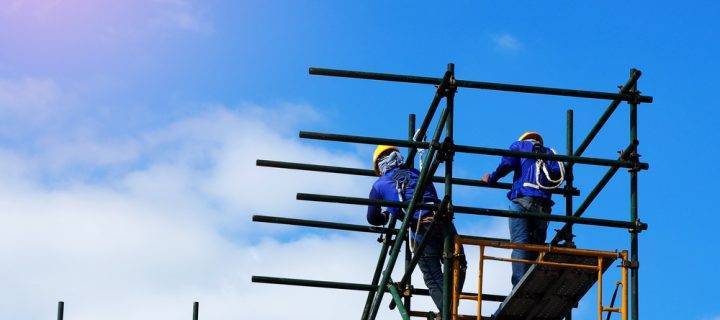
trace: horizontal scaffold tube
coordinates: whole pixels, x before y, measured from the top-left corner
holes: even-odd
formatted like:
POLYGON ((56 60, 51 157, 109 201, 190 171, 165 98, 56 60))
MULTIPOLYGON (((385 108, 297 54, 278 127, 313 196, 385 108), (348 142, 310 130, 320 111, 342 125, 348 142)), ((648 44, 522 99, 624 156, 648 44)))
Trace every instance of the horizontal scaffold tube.
MULTIPOLYGON (((387 228, 375 226, 362 225, 342 223, 292 218, 258 215, 252 215, 252 221, 266 223, 290 225, 328 229, 336 230, 349 231, 380 234, 388 232, 387 228)), ((509 240, 500 238, 484 237, 464 235, 459 235, 466 239, 470 239, 473 241, 492 241, 502 243, 509 242, 509 240)), ((397 234, 398 230, 396 228, 389 231, 393 234, 397 234)))
MULTIPOLYGON (((561 161, 571 163, 577 163, 604 166, 628 168, 649 169, 649 164, 640 162, 636 164, 630 161, 625 161, 596 158, 580 157, 556 154, 542 154, 530 152, 522 152, 503 149, 479 147, 460 145, 454 145, 454 151, 459 152, 500 156, 512 156, 525 158, 538 159, 561 161)), ((344 135, 302 131, 298 134, 300 138, 330 141, 348 142, 352 143, 394 145, 400 147, 407 147, 428 148, 431 143, 425 142, 419 142, 406 140, 359 136, 344 135)))
MULTIPOLYGON (((375 177, 376 176, 373 170, 368 169, 352 168, 332 166, 288 162, 258 159, 256 163, 257 166, 311 171, 320 172, 335 173, 375 177)), ((511 190, 512 184, 508 183, 501 183, 489 184, 479 180, 459 178, 453 178, 451 183, 458 185, 482 187, 511 190)), ((444 177, 439 176, 435 176, 431 178, 433 182, 444 183, 444 177)), ((556 194, 566 194, 566 189, 554 189, 549 192, 556 194)), ((580 194, 579 189, 573 189, 571 194, 576 196, 580 194)))
MULTIPOLYGON (((252 282, 259 283, 289 285, 323 288, 363 291, 373 291, 377 290, 377 286, 366 284, 325 281, 315 280, 284 278, 261 276, 252 276, 252 282)), ((483 294, 483 300, 488 301, 502 302, 506 297, 501 295, 487 294, 483 294)), ((427 289, 413 288, 411 292, 414 295, 429 296, 429 292, 427 289)), ((475 294, 473 293, 464 293, 462 294, 475 294)), ((387 292, 387 287, 385 287, 385 291, 387 292)))
MULTIPOLYGON (((388 230, 387 228, 378 226, 362 225, 322 221, 301 219, 280 217, 260 215, 252 215, 252 221, 257 222, 290 225, 308 227, 337 230, 358 232, 378 234, 385 234, 388 230)), ((397 229, 393 229, 389 231, 393 234, 397 234, 397 229)))
MULTIPOLYGON (((470 207, 464 206, 453 206, 453 212, 460 213, 502 217, 515 218, 533 218, 544 221, 571 222, 575 224, 580 224, 639 230, 647 230, 647 224, 638 222, 638 223, 623 221, 589 218, 584 218, 562 215, 555 215, 532 212, 518 212, 506 210, 502 210, 470 207)), ((395 201, 377 200, 362 198, 326 195, 297 193, 297 200, 301 200, 360 205, 375 205, 389 207, 406 207, 409 203, 395 201)), ((416 204, 415 209, 421 209, 438 210, 437 206, 430 204, 416 204)))
MULTIPOLYGON (((422 318, 426 319, 430 319, 434 318, 435 314, 430 312, 424 311, 408 311, 409 315, 412 317, 422 318)), ((475 315, 463 315, 459 314, 458 316, 457 314, 457 320, 477 320, 477 316, 475 315)), ((487 316, 482 316, 481 319, 484 320, 492 320, 492 318, 487 316)))
MULTIPOLYGON (((463 80, 455 80, 455 85, 459 87, 503 91, 538 94, 597 99, 631 101, 637 101, 643 103, 651 103, 654 99, 650 96, 637 95, 626 93, 616 93, 557 88, 521 85, 486 82, 463 80)), ((341 77, 376 80, 411 83, 435 85, 440 85, 442 78, 392 74, 356 71, 318 68, 311 67, 308 74, 317 75, 341 77)))

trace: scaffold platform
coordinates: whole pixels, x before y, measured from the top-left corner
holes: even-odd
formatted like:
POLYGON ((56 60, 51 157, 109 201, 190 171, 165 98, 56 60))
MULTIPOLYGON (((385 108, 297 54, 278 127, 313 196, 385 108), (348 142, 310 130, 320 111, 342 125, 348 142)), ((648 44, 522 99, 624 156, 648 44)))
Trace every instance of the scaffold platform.
MULTIPOLYGON (((532 266, 502 303, 494 314, 492 319, 503 320, 535 319, 544 320, 558 320, 564 318, 572 308, 576 306, 580 300, 598 280, 598 272, 590 269, 581 269, 559 268, 547 265, 536 264, 532 266)), ((598 266, 598 259, 592 257, 550 253, 544 256, 543 261, 570 264, 585 265, 593 267, 598 266)), ((602 260, 602 272, 604 273, 617 258, 605 256, 602 260)))

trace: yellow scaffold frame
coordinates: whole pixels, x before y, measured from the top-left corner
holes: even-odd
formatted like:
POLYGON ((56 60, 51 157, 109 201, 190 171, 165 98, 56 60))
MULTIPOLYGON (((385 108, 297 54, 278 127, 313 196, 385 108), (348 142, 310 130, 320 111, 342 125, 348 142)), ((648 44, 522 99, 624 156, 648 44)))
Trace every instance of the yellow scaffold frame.
POLYGON ((452 320, 473 319, 482 320, 482 295, 484 262, 488 260, 506 262, 514 262, 543 265, 559 268, 580 269, 597 271, 598 280, 597 285, 598 290, 597 307, 598 320, 602 320, 603 312, 613 312, 620 313, 622 320, 628 320, 628 252, 625 250, 618 252, 571 248, 546 245, 515 243, 456 236, 454 242, 454 255, 459 255, 463 244, 479 246, 478 289, 478 294, 462 294, 458 292, 459 284, 459 260, 454 258, 453 271, 453 281, 452 320), (622 289, 621 306, 617 308, 605 307, 602 300, 603 288, 603 258, 619 258, 621 262, 621 283, 622 289), (538 260, 517 259, 488 256, 484 253, 486 247, 505 249, 518 249, 539 252, 538 260), (590 257, 596 257, 598 261, 597 265, 591 265, 545 261, 543 259, 546 253, 554 253, 590 257), (477 301, 477 313, 476 317, 458 314, 459 300, 470 300, 477 301))

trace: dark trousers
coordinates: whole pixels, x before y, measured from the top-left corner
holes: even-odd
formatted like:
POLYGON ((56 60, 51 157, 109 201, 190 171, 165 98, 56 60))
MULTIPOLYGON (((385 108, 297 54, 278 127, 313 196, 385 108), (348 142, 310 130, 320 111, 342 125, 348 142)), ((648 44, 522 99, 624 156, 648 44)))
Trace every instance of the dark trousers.
MULTIPOLYGON (((427 244, 418 263, 418 265, 423 275, 424 282, 429 290, 430 295, 433 301, 439 310, 442 310, 443 298, 443 272, 442 268, 445 230, 444 226, 437 224, 434 228, 434 232, 427 237, 427 244)), ((464 283, 467 266, 467 262, 465 257, 463 248, 461 246, 460 256, 457 258, 460 259, 459 285, 458 290, 461 291, 464 283)), ((430 222, 421 223, 417 231, 412 234, 417 246, 426 235, 430 222)), ((453 224, 452 229, 452 235, 458 234, 453 224)))
MULTIPOLYGON (((530 218, 509 218, 509 226, 512 243, 545 244, 547 234, 548 222, 530 218)), ((509 206, 509 210, 520 212, 533 212, 550 214, 552 203, 547 200, 529 197, 523 197, 512 200, 509 206)), ((531 265, 526 263, 512 262, 512 274, 511 281, 514 287, 520 281, 531 265)), ((534 260, 538 258, 538 252, 515 249, 512 252, 511 257, 515 259, 534 260)))

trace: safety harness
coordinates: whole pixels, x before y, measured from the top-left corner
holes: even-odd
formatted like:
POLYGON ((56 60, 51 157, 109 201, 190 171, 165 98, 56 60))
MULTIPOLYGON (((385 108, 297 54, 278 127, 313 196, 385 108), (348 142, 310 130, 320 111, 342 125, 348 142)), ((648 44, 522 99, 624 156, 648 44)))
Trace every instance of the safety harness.
MULTIPOLYGON (((398 198, 400 202, 405 202, 405 197, 404 197, 406 186, 406 181, 396 180, 396 187, 398 198)), ((410 249, 413 254, 415 253, 416 244, 415 237, 411 236, 409 238, 410 245, 410 249)), ((415 227, 415 233, 419 232, 421 223, 424 220, 421 215, 417 220, 417 223, 415 227)), ((401 207, 400 209, 404 215, 408 214, 405 209, 401 207)), ((413 232, 411 226, 409 226, 411 232, 413 232)), ((434 202, 427 202, 427 204, 431 204, 434 202)))
MULTIPOLYGON (((559 171, 560 174, 558 179, 552 179, 545 160, 541 159, 536 159, 534 166, 535 170, 534 179, 535 183, 525 182, 522 186, 538 189, 555 189, 559 187, 564 180, 564 164, 558 161, 559 171)), ((533 147, 533 152, 540 153, 544 153, 544 147, 537 142, 533 147)), ((551 148, 547 148, 553 155, 556 154, 555 150, 551 148)))

